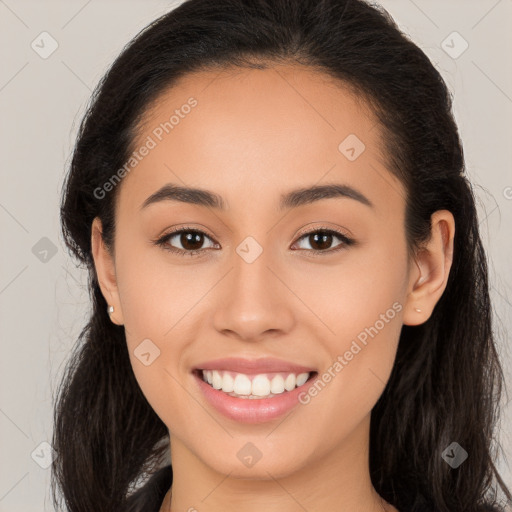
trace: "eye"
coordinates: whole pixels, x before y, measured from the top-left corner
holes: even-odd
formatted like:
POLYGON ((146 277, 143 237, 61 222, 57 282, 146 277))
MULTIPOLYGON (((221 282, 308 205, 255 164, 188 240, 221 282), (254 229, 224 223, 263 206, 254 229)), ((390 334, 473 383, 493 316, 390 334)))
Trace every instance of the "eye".
MULTIPOLYGON (((310 245, 312 249, 305 248, 305 250, 311 251, 315 254, 324 253, 332 253, 341 250, 347 246, 353 245, 356 241, 337 231, 326 228, 320 228, 302 235, 295 244, 303 242, 304 241, 310 245), (336 238, 341 241, 332 248, 332 243, 336 238)), ((302 251, 305 247, 299 247, 302 251)))
MULTIPOLYGON (((203 252, 209 247, 205 248, 202 246, 208 239, 211 243, 209 248, 220 248, 219 244, 213 241, 213 239, 204 232, 196 229, 185 227, 166 234, 156 241, 154 243, 168 251, 182 255, 194 256, 203 252), (179 244, 178 248, 173 244, 179 244)), ((355 241, 338 231, 326 228, 320 228, 301 235, 295 245, 305 242, 310 244, 311 248, 298 247, 301 250, 305 250, 315 255, 336 252, 356 243, 355 241), (333 242, 337 238, 340 242, 331 248, 333 242)))
POLYGON ((195 229, 185 227, 167 234, 162 237, 155 242, 158 245, 171 252, 191 256, 193 256, 206 250, 202 247, 206 240, 210 240, 212 243, 209 248, 217 248, 220 246, 213 241, 212 238, 202 231, 195 229), (177 248, 172 244, 178 244, 177 248))

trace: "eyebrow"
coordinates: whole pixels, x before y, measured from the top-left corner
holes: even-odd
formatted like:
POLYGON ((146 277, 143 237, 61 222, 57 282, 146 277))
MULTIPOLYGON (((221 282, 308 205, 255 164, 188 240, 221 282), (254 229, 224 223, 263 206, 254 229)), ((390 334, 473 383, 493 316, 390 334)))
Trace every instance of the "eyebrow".
MULTIPOLYGON (((310 204, 317 201, 330 198, 347 198, 355 200, 374 209, 373 203, 359 191, 348 185, 344 184, 326 184, 296 189, 281 195, 279 206, 279 210, 294 208, 310 204)), ((166 184, 146 199, 142 205, 141 210, 152 204, 163 201, 176 201, 223 210, 227 209, 226 203, 221 196, 208 190, 181 186, 174 184, 166 184)))

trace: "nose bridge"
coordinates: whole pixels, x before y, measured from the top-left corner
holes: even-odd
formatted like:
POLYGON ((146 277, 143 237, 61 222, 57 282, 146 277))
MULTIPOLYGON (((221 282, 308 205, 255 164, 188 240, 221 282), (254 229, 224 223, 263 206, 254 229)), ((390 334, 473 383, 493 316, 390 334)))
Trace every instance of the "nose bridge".
POLYGON ((232 256, 232 268, 223 287, 224 291, 216 308, 215 325, 219 331, 234 331, 240 338, 247 339, 259 338, 265 331, 272 330, 286 331, 291 328, 293 321, 290 300, 286 296, 289 292, 276 276, 274 267, 279 267, 272 259, 272 251, 265 249, 252 237, 247 237, 236 248, 232 256))
POLYGON ((257 299, 260 293, 271 295, 275 297, 277 293, 272 282, 275 278, 269 268, 273 266, 271 249, 264 249, 251 236, 238 245, 233 256, 233 267, 232 285, 235 292, 243 295, 257 299))

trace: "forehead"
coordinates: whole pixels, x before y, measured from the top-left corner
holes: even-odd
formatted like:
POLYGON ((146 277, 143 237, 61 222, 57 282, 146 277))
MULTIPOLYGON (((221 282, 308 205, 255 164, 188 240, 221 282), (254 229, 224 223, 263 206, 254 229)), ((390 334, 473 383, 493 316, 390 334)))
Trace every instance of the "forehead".
POLYGON ((198 186, 216 191, 226 199, 228 206, 235 202, 242 190, 250 190, 253 198, 268 197, 270 192, 277 194, 294 186, 310 186, 324 180, 357 185, 370 191, 377 186, 399 188, 401 184, 385 169, 379 125, 365 102, 353 94, 348 87, 319 71, 297 66, 275 66, 264 69, 216 69, 188 74, 156 98, 148 108, 138 126, 133 146, 134 151, 149 147, 123 181, 121 195, 133 202, 142 203, 145 198, 167 182, 198 186))

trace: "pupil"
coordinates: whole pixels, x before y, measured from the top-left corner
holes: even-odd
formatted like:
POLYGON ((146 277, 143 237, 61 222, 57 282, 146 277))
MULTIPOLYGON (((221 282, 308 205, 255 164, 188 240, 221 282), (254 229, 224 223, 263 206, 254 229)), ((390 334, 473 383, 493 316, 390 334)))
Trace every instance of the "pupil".
POLYGON ((316 233, 312 235, 312 236, 314 240, 314 244, 311 244, 313 248, 315 244, 321 246, 317 248, 317 250, 321 249, 325 249, 329 248, 332 241, 332 234, 331 234, 323 232, 321 233, 316 233))
POLYGON ((182 234, 180 242, 185 249, 194 250, 200 249, 203 243, 203 235, 200 233, 188 233, 186 234, 182 234))

